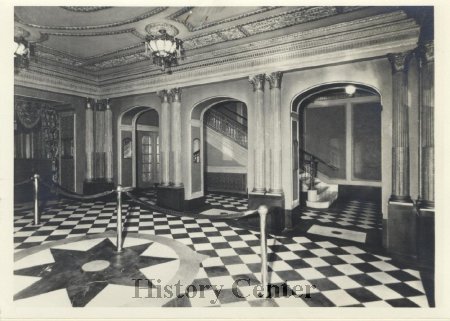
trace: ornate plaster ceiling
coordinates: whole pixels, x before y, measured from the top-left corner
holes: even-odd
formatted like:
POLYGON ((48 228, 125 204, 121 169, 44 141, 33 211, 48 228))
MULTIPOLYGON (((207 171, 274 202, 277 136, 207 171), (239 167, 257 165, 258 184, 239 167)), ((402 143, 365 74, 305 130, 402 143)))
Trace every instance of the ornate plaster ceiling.
POLYGON ((27 40, 37 42, 38 60, 50 61, 88 72, 96 72, 149 59, 144 53, 143 39, 150 31, 162 25, 176 33, 183 40, 187 55, 228 48, 250 41, 269 39, 275 36, 292 33, 312 28, 309 24, 315 23, 314 27, 327 26, 327 18, 334 18, 334 23, 353 19, 352 14, 361 11, 362 7, 184 7, 44 7, 15 7, 15 32, 26 36, 27 40))

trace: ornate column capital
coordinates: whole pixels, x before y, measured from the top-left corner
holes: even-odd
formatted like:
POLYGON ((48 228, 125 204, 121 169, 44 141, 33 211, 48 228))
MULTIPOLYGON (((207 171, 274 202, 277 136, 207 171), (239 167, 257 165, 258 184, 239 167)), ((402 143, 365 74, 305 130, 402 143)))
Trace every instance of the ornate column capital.
POLYGON ((104 99, 106 100, 106 108, 105 106, 106 110, 110 110, 111 108, 109 101, 109 98, 104 99))
POLYGON ((428 41, 419 46, 418 51, 419 56, 423 65, 424 64, 431 62, 434 62, 434 40, 429 40, 431 41, 428 41))
POLYGON ((283 74, 282 72, 278 71, 277 72, 273 72, 269 74, 266 74, 266 79, 269 83, 270 89, 276 88, 280 89, 281 87, 281 82, 283 74))
POLYGON ((265 75, 266 74, 260 74, 252 76, 249 77, 249 81, 252 85, 253 87, 253 91, 255 91, 259 90, 264 91, 265 75))
POLYGON ((407 71, 408 69, 409 62, 411 58, 412 51, 404 51, 406 52, 388 54, 387 56, 389 61, 390 61, 392 69, 392 73, 400 72, 403 71, 407 71))
POLYGON ((170 94, 173 102, 179 102, 181 101, 181 97, 182 89, 180 88, 174 88, 170 90, 170 94))
POLYGON ((161 103, 168 103, 169 101, 169 94, 168 90, 160 90, 162 91, 158 91, 157 94, 160 98, 161 99, 161 103))

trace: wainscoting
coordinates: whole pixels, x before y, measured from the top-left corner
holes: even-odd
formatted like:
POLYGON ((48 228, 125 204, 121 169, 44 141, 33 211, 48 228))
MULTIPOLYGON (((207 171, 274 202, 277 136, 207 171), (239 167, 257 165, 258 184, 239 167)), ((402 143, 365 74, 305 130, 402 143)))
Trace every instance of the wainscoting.
POLYGON ((205 172, 205 179, 206 184, 205 188, 210 192, 212 191, 221 192, 229 192, 247 194, 247 174, 243 173, 225 173, 205 172))

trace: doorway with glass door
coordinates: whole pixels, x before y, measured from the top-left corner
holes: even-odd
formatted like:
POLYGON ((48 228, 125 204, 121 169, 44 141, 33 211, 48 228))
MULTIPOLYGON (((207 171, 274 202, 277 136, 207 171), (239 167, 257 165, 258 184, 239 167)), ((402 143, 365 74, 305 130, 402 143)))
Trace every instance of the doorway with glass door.
POLYGON ((138 142, 137 151, 137 188, 146 188, 155 187, 159 183, 160 169, 160 156, 159 133, 155 131, 143 131, 137 130, 137 144, 138 142))

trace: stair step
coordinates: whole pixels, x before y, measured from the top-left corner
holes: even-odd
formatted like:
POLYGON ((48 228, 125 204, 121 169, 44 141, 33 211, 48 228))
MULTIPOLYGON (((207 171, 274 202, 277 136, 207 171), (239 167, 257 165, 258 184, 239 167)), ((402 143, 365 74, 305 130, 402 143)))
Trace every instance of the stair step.
POLYGON ((309 207, 314 208, 326 208, 330 207, 332 203, 336 200, 338 195, 337 191, 331 191, 333 192, 324 193, 321 195, 319 195, 319 200, 317 201, 306 201, 306 205, 309 207))

